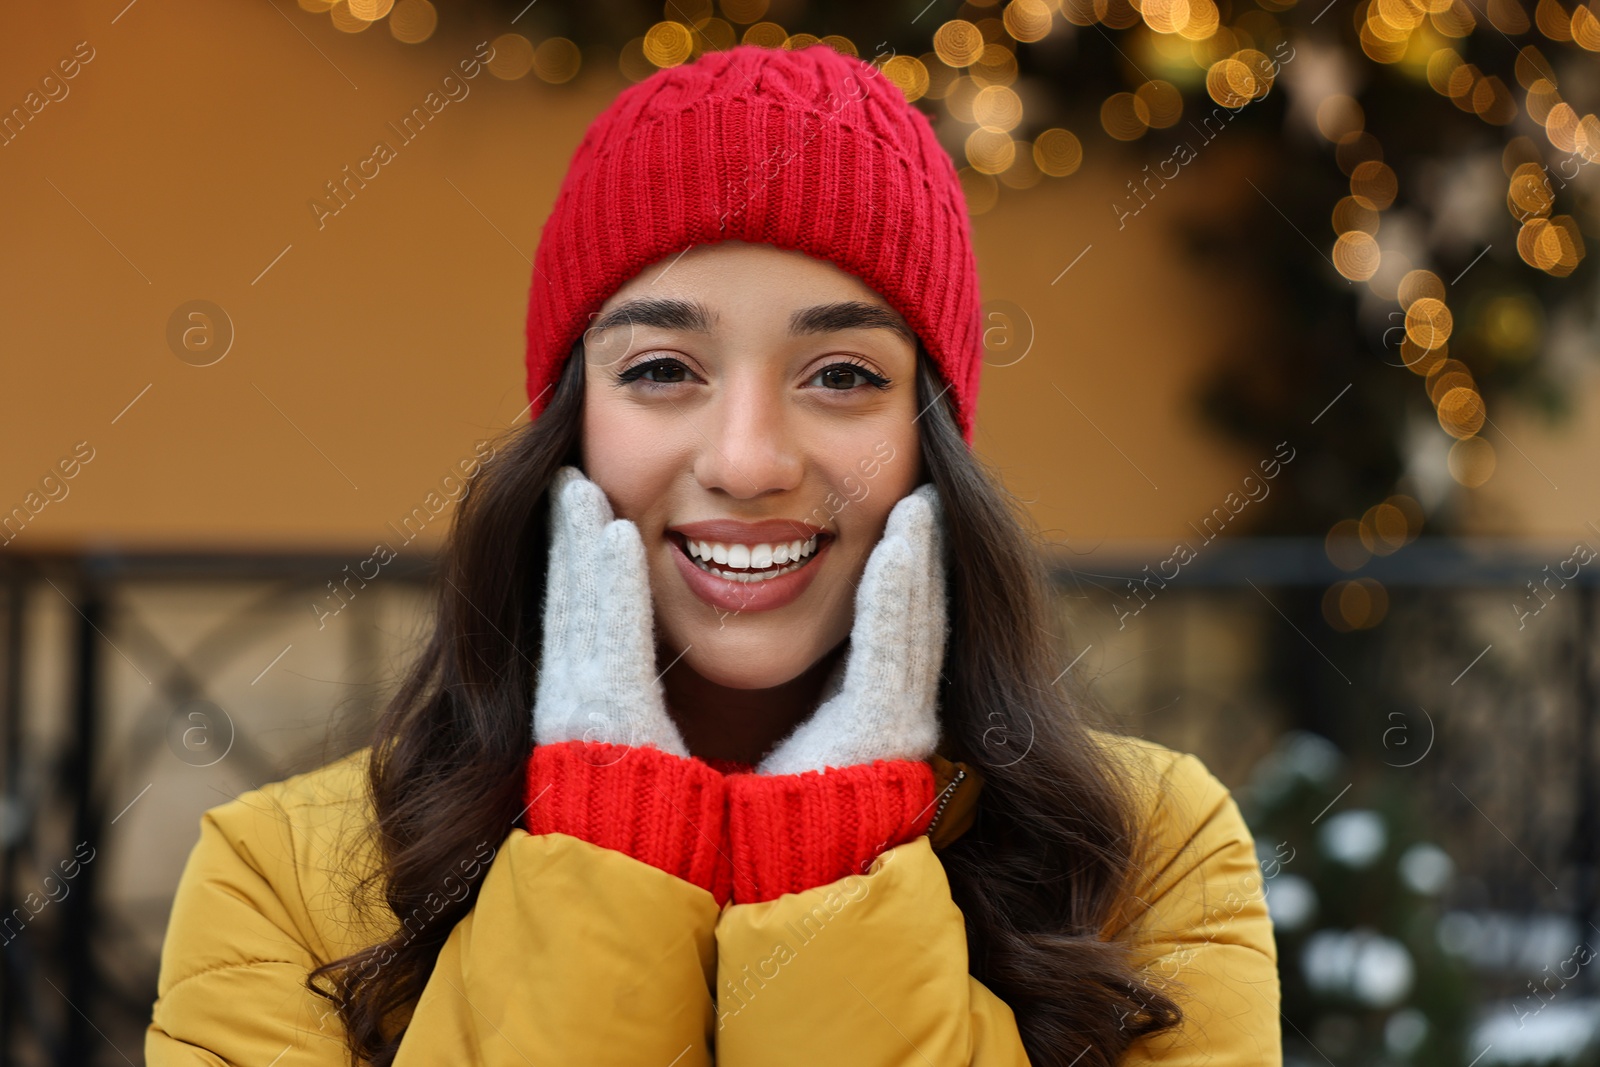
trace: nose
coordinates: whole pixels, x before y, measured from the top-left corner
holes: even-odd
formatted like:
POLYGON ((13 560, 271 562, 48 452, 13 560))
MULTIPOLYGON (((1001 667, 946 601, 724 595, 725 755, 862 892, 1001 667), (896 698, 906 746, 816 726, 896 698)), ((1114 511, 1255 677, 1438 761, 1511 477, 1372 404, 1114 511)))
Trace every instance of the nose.
POLYGON ((783 385, 753 374, 731 374, 721 395, 692 416, 702 442, 693 468, 699 484, 710 491, 721 491, 738 500, 795 490, 803 478, 803 457, 783 395, 783 385))

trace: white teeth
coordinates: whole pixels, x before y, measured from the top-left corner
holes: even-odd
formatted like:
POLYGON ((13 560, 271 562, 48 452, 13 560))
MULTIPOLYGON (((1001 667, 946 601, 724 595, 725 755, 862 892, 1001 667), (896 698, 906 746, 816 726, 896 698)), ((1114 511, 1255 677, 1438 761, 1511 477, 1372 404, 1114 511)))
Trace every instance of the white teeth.
MULTIPOLYGON (((686 540, 685 544, 690 557, 703 563, 717 563, 736 570, 763 570, 792 563, 796 564, 812 555, 818 547, 818 537, 814 536, 808 540, 747 545, 747 544, 686 540)), ((760 577, 770 577, 775 575, 767 574, 760 577)))

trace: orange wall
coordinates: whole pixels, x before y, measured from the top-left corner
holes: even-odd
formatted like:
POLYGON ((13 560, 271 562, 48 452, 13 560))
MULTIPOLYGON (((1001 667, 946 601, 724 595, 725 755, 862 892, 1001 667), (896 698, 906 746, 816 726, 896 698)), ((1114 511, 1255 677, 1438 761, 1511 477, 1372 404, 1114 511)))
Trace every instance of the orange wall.
MULTIPOLYGON (((502 26, 439 34, 419 47, 397 43, 382 26, 351 36, 288 3, 132 5, 116 1, 30 6, 0 40, 0 104, 9 110, 86 40, 94 55, 9 146, 0 147, 0 195, 7 207, 3 257, 5 418, 0 421, 0 509, 19 503, 81 441, 94 456, 11 545, 19 550, 102 542, 149 547, 369 547, 473 452, 473 442, 515 421, 523 409, 521 350, 530 254, 570 153, 587 121, 623 84, 610 64, 592 63, 572 86, 499 81, 485 70, 408 145, 387 129, 502 26), (195 299, 224 308, 236 332, 225 358, 201 368, 177 359, 166 340, 170 316, 195 299), (383 137, 399 151, 338 215, 318 221, 308 203, 383 137)), ((1249 322, 1244 295, 1187 270, 1169 243, 1165 222, 1249 192, 1226 148, 1209 151, 1121 233, 1109 206, 1131 170, 1088 135, 1089 161, 1079 174, 1002 196, 1000 207, 974 220, 985 295, 1023 308, 1036 336, 1026 359, 986 370, 976 447, 995 462, 1053 537, 1088 546, 1102 539, 1171 538, 1218 502, 1256 458, 1218 445, 1186 401, 1208 358, 1249 322)), ((1564 536, 1596 498, 1600 420, 1589 418, 1586 438, 1552 436, 1508 412, 1496 421, 1561 490, 1532 475, 1498 478, 1484 490, 1486 522, 1564 536)), ((1524 461, 1502 446, 1503 471, 1524 461)), ((1600 402, 1591 381, 1586 413, 1600 402)))

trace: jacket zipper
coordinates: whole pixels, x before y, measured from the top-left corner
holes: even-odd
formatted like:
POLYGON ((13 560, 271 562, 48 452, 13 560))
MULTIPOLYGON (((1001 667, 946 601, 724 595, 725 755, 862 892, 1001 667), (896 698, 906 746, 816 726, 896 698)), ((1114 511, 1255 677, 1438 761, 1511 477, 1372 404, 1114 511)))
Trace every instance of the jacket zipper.
POLYGON ((968 775, 965 769, 957 768, 955 776, 947 785, 941 793, 935 815, 925 833, 931 837, 957 787, 965 780, 968 775))

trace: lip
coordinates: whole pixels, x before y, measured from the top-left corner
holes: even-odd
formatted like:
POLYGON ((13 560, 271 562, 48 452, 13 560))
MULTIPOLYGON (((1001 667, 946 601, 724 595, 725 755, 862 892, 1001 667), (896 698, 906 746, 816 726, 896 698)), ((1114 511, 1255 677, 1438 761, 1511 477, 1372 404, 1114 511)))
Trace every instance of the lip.
POLYGON ((830 532, 823 527, 797 519, 773 519, 750 523, 727 519, 718 519, 694 522, 668 527, 668 533, 676 533, 693 540, 714 541, 725 543, 755 544, 807 540, 815 535, 826 535, 830 532))
POLYGON ((785 520, 754 524, 717 520, 671 528, 667 538, 675 564, 688 588, 703 602, 721 611, 752 612, 775 610, 791 603, 805 592, 824 563, 834 538, 824 535, 808 563, 792 573, 757 583, 745 583, 722 578, 702 569, 688 557, 682 546, 682 539, 733 541, 737 543, 764 543, 758 540, 748 540, 752 529, 778 530, 762 534, 767 542, 797 539, 796 527, 823 534, 827 532, 807 524, 785 520))

